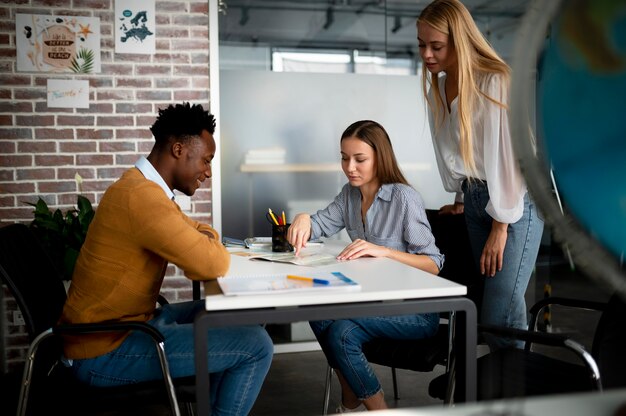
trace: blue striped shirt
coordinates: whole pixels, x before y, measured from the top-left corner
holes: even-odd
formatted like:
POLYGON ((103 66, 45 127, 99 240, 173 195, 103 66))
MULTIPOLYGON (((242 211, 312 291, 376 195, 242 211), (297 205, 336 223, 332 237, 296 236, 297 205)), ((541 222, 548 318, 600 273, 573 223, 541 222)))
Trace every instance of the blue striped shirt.
POLYGON ((443 267, 444 257, 435 244, 435 240, 426 216, 423 200, 420 194, 410 186, 397 183, 381 185, 374 201, 367 212, 365 221, 362 221, 361 208, 361 194, 358 187, 353 187, 348 182, 330 205, 324 209, 311 216, 311 239, 331 236, 345 228, 352 241, 359 239, 365 240, 374 244, 409 253, 425 255, 432 259, 439 268, 443 267))

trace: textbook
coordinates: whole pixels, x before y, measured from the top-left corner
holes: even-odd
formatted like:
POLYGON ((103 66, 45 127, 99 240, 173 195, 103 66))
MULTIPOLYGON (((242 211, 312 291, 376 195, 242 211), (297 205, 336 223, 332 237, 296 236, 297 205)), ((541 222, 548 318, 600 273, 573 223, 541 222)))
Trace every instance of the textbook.
POLYGON ((267 275, 259 275, 237 276, 219 277, 217 281, 224 295, 230 296, 235 295, 253 295, 279 293, 319 291, 357 291, 361 290, 361 286, 356 282, 340 272, 323 272, 321 273, 312 273, 305 276, 299 276, 283 274, 267 275))
POLYGON ((261 251, 238 251, 231 254, 249 258, 251 260, 271 261, 274 262, 289 263, 304 266, 320 266, 339 263, 339 262, 334 255, 322 252, 306 253, 301 253, 297 256, 292 252, 285 253, 261 251))

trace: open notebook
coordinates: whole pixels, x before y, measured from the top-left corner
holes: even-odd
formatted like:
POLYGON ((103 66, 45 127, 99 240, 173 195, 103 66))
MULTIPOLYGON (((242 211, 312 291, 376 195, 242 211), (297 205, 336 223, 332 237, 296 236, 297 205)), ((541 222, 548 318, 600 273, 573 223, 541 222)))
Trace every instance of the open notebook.
POLYGON ((217 279, 219 285, 224 295, 250 295, 297 292, 318 291, 322 292, 339 290, 342 291, 357 291, 361 290, 361 286, 356 282, 340 272, 317 272, 313 273, 309 273, 305 276, 293 276, 284 274, 266 275, 233 276, 221 277, 217 279))

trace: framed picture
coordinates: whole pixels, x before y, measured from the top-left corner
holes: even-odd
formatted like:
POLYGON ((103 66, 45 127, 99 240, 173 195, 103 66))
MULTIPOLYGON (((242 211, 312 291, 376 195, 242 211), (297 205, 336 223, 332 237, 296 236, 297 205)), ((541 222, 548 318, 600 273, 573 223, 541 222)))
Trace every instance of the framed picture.
POLYGON ((100 19, 92 17, 16 14, 16 41, 17 71, 44 72, 79 73, 84 74, 100 72, 100 19))
POLYGON ((115 53, 151 54, 155 54, 155 0, 115 0, 115 53))

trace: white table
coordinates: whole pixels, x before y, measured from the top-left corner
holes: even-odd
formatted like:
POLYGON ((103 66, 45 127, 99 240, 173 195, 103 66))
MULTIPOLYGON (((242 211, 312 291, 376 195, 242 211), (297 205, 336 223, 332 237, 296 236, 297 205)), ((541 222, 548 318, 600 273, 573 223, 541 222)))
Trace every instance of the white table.
MULTIPOLYGON (((389 259, 365 258, 312 268, 304 266, 254 260, 231 254, 231 265, 228 275, 273 274, 297 274, 304 275, 313 271, 339 271, 361 284, 363 290, 355 292, 330 291, 321 296, 320 292, 235 296, 222 296, 215 281, 205 282, 206 310, 198 314, 194 323, 196 359, 196 381, 197 397, 205 397, 209 389, 208 363, 206 353, 208 341, 206 334, 209 327, 272 323, 278 324, 303 321, 371 316, 457 311, 457 356, 460 362, 458 385, 464 388, 466 401, 476 400, 476 308, 473 302, 465 297, 466 287, 431 274, 389 259)), ((321 250, 337 254, 346 243, 327 241, 321 250)), ((198 415, 209 415, 210 411, 208 400, 197 400, 198 415)))
POLYGON ((477 403, 459 404, 454 407, 437 407, 433 406, 417 408, 394 409, 377 411, 375 416, 515 416, 532 416, 541 415, 564 416, 623 416, 626 411, 626 389, 622 388, 601 392, 584 392, 513 399, 486 401, 477 403), (616 412, 620 409, 621 413, 616 412))

